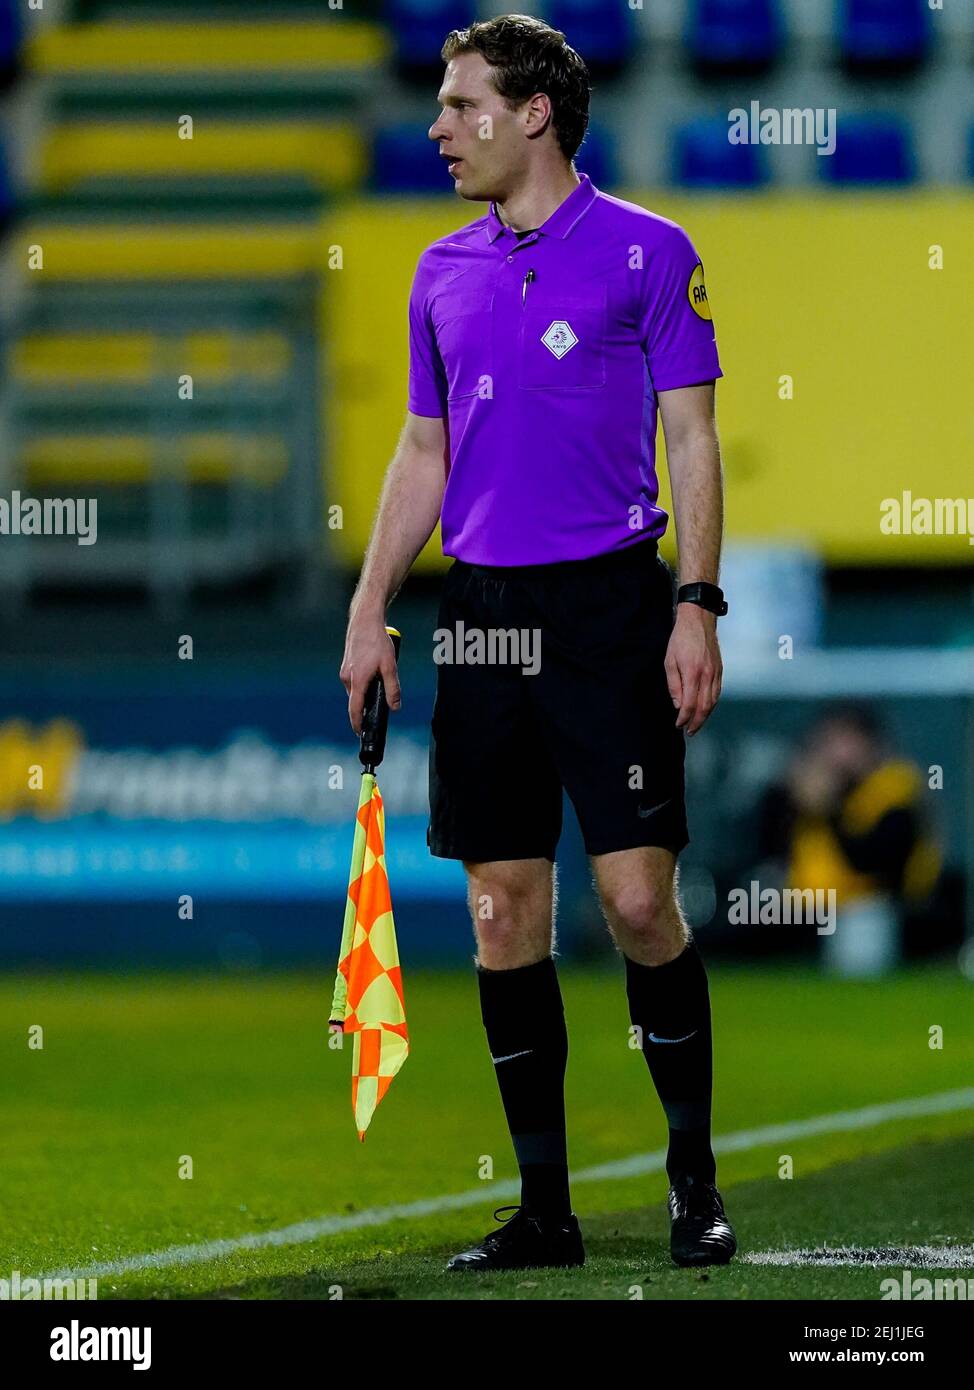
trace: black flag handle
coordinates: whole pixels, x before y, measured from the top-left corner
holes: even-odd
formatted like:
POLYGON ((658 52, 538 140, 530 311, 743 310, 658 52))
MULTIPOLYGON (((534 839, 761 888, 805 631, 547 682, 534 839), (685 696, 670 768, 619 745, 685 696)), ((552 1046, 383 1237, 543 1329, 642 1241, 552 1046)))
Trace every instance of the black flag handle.
MULTIPOLYGON (((384 756, 388 722, 389 709, 381 676, 376 675, 370 683, 365 696, 359 754, 360 761, 367 773, 374 773, 384 756)), ((397 663, 401 645, 401 634, 397 629, 387 626, 386 630, 393 642, 397 663)))

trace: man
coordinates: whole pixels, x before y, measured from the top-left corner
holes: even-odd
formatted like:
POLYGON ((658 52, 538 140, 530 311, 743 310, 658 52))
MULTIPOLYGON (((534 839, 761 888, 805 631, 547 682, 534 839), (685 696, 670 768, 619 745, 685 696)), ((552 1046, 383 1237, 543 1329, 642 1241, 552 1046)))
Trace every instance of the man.
POLYGON ((430 751, 430 851, 464 863, 475 930, 482 1015, 521 1174, 522 1201, 513 1218, 449 1263, 452 1270, 580 1265, 585 1255, 569 1195, 563 1089, 568 1043, 553 951, 554 863, 564 786, 576 807, 606 920, 625 961, 630 1014, 667 1116, 672 1255, 682 1266, 727 1262, 737 1247, 717 1190, 710 1139, 711 1033, 707 977, 674 896, 676 856, 687 842, 683 774, 684 734, 698 731, 720 695, 721 664, 716 634, 723 487, 714 414, 714 383, 720 373, 700 259, 677 225, 598 191, 571 163, 588 125, 589 83, 586 65, 559 32, 532 18, 506 15, 448 35, 439 116, 429 130, 462 198, 491 203, 487 215, 434 243, 420 257, 411 297, 408 418, 386 482, 350 616, 342 675, 356 732, 368 681, 380 672, 393 710, 401 704, 396 664, 385 626, 385 610, 441 517, 444 553, 455 558, 440 603, 440 630, 539 634, 541 665, 440 663, 430 751), (671 576, 655 552, 667 518, 657 504, 654 446, 657 405, 665 430, 677 525, 681 589, 674 619, 671 576))
POLYGON ((835 930, 822 936, 823 963, 832 971, 845 976, 876 977, 896 966, 901 956, 905 913, 919 910, 932 894, 942 867, 940 847, 927 822, 923 801, 925 781, 918 766, 896 754, 878 713, 867 705, 849 701, 826 708, 799 744, 782 781, 768 788, 760 808, 759 840, 763 861, 778 865, 785 885, 800 891, 832 892, 838 908, 835 930))

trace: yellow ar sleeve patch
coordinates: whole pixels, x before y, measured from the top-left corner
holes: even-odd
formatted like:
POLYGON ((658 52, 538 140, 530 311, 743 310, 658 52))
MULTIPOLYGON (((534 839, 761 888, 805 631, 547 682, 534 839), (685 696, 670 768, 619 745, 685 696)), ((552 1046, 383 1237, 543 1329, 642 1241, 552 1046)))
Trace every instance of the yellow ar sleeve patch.
POLYGON ((704 277, 704 272, 702 264, 698 263, 692 273, 688 285, 687 293, 690 304, 694 311, 700 318, 708 321, 712 320, 712 314, 707 294, 704 277))

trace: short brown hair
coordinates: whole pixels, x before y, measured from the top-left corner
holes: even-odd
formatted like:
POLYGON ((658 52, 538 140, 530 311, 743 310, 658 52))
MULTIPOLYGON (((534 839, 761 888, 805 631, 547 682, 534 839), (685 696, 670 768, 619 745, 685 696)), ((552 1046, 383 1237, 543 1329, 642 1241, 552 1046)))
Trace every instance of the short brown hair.
POLYGON ((582 58, 568 43, 564 34, 536 18, 524 15, 506 15, 471 24, 467 29, 450 31, 440 55, 445 63, 462 53, 479 52, 492 69, 492 81, 498 93, 512 109, 539 92, 545 93, 553 104, 553 124, 560 148, 568 161, 573 159, 581 145, 588 125, 591 88, 588 69, 582 58))

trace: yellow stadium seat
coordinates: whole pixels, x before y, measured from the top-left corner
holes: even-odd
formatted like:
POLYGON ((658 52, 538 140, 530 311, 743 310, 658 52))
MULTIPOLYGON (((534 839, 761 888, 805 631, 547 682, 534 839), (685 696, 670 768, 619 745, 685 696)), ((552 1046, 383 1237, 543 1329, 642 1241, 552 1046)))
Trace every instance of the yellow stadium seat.
POLYGON ((187 476, 192 483, 227 484, 238 478, 258 487, 271 487, 283 477, 289 464, 287 442, 275 435, 241 435, 221 430, 182 435, 161 442, 145 435, 50 433, 35 434, 24 446, 20 461, 29 484, 36 486, 79 483, 116 485, 147 485, 153 477, 168 471, 174 477, 187 476))
POLYGON ((244 72, 365 70, 385 62, 390 52, 390 38, 381 26, 367 22, 344 20, 337 22, 215 22, 211 23, 107 22, 57 25, 39 30, 26 46, 28 70, 47 76, 69 76, 110 73, 244 72))
POLYGON ((368 170, 368 156, 362 136, 351 123, 336 121, 197 122, 192 139, 177 138, 174 122, 83 121, 54 128, 41 154, 41 188, 48 196, 69 189, 88 178, 174 177, 302 175, 319 191, 333 193, 362 185, 368 170))
POLYGON ((34 387, 59 386, 70 382, 115 386, 127 383, 145 383, 161 372, 171 373, 174 369, 191 374, 195 380, 217 383, 241 377, 263 380, 281 379, 289 367, 293 352, 286 336, 272 332, 245 334, 217 331, 162 338, 150 333, 86 333, 30 334, 19 340, 11 351, 11 367, 15 380, 34 387))

